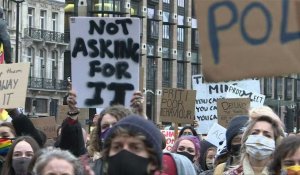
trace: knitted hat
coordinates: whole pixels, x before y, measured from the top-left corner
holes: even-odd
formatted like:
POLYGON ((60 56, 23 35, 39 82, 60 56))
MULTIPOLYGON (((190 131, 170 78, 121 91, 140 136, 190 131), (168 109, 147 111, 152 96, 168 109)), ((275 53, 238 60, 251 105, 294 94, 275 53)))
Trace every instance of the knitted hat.
POLYGON ((244 132, 245 126, 245 125, 249 119, 249 117, 244 115, 240 115, 242 116, 237 116, 232 119, 231 120, 227 128, 226 135, 226 142, 227 150, 230 151, 231 149, 231 142, 234 137, 239 134, 242 134, 244 132))
POLYGON ((138 133, 140 133, 145 136, 146 140, 146 146, 149 146, 154 149, 155 154, 156 152, 156 157, 158 161, 159 167, 161 166, 162 162, 162 147, 161 149, 162 143, 162 138, 161 133, 157 127, 151 122, 147 120, 141 116, 135 115, 128 115, 130 116, 124 118, 119 121, 112 127, 108 133, 106 138, 105 139, 104 147, 108 147, 107 140, 115 133, 116 129, 121 127, 127 129, 131 132, 138 133))
POLYGON ((194 136, 180 136, 182 137, 178 138, 172 148, 172 151, 170 152, 176 152, 180 142, 183 140, 188 140, 192 142, 193 142, 193 143, 195 147, 196 152, 196 156, 200 155, 200 141, 198 137, 194 136))

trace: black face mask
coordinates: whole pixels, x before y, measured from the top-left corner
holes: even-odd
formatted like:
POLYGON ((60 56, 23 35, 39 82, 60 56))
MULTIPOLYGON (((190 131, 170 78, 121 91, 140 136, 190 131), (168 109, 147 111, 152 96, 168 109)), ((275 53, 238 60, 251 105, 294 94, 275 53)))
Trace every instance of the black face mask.
POLYGON ((178 152, 176 153, 182 155, 186 157, 193 162, 194 157, 195 156, 190 154, 190 153, 184 151, 182 152, 178 152))
POLYGON ((113 156, 109 157, 108 158, 107 163, 108 161, 108 174, 111 175, 147 175, 147 169, 149 162, 149 160, 150 159, 139 156, 135 155, 135 154, 125 150, 123 150, 113 156))
POLYGON ((236 156, 240 155, 240 152, 241 144, 236 144, 238 145, 231 145, 231 147, 230 154, 234 156, 236 156))

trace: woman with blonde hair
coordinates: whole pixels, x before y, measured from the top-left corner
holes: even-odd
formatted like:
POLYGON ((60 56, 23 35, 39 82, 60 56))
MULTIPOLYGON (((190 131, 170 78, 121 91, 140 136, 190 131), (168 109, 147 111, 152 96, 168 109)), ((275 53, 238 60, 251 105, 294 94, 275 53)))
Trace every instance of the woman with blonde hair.
POLYGON ((267 167, 272 158, 275 147, 279 144, 281 137, 281 132, 282 132, 281 128, 278 124, 272 117, 263 115, 251 120, 247 126, 242 138, 241 159, 240 165, 234 168, 229 170, 224 173, 226 175, 239 175, 243 174, 248 175, 268 175, 269 173, 267 167))

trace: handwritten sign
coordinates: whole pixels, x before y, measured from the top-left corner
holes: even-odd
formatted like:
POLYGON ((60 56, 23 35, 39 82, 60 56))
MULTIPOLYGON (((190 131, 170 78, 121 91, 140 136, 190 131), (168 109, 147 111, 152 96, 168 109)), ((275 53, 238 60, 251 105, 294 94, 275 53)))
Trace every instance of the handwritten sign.
POLYGON ((197 127, 198 133, 207 134, 210 129, 214 123, 218 121, 217 110, 217 99, 224 99, 228 90, 230 85, 235 85, 249 90, 253 92, 260 93, 260 83, 258 79, 250 79, 238 81, 232 81, 216 83, 206 83, 202 75, 194 75, 192 78, 193 85, 193 89, 197 91, 195 109, 195 119, 198 120, 199 126, 197 127))
POLYGON ((226 142, 226 129, 220 125, 216 123, 214 123, 208 133, 207 136, 206 140, 211 143, 217 147, 221 146, 224 143, 222 142, 226 142))
POLYGON ((137 18, 122 18, 116 17, 110 18, 88 17, 73 17, 70 19, 71 49, 72 73, 72 85, 75 90, 81 93, 77 93, 78 107, 94 108, 99 107, 106 107, 113 104, 122 104, 129 107, 130 105, 130 99, 135 91, 139 89, 139 73, 140 51, 140 20, 137 18))
POLYGON ((47 138, 53 138, 57 137, 57 133, 56 132, 57 126, 55 121, 55 117, 51 116, 50 117, 46 117, 32 118, 30 119, 36 128, 40 129, 42 131, 46 134, 47 138))
POLYGON ((294 73, 298 73, 300 65, 299 48, 300 41, 299 12, 299 1, 293 0, 276 0, 278 1, 266 0, 255 1, 251 0, 235 0, 227 1, 219 0, 211 1, 205 0, 195 1, 195 6, 198 22, 199 35, 201 50, 203 61, 203 73, 207 81, 211 82, 242 79, 246 78, 268 76, 273 76, 294 73))
POLYGON ((249 98, 251 102, 250 103, 250 108, 254 108, 263 106, 265 99, 265 95, 264 95, 244 89, 237 86, 234 86, 230 85, 228 90, 226 94, 226 98, 249 98))
POLYGON ((166 149, 165 147, 164 151, 171 151, 173 146, 175 142, 175 137, 174 130, 162 130, 160 131, 164 134, 166 141, 166 149))
POLYGON ((238 115, 248 115, 248 113, 250 105, 250 99, 248 98, 233 98, 231 99, 221 99, 217 100, 217 104, 218 124, 226 128, 227 128, 229 121, 233 118, 238 115))
POLYGON ((193 123, 194 119, 195 107, 195 103, 196 91, 192 90, 188 90, 171 88, 162 89, 161 107, 160 112, 160 121, 168 122, 183 123, 193 123))
POLYGON ((0 108, 6 108, 4 109, 14 108, 18 108, 20 107, 25 108, 25 103, 26 95, 27 91, 28 79, 30 64, 28 63, 17 63, 15 64, 0 64, 0 108))

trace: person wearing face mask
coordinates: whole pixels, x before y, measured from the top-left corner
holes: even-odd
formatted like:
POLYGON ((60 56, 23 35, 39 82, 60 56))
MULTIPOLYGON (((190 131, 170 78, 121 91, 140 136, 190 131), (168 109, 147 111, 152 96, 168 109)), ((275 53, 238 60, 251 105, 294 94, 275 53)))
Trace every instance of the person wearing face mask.
POLYGON ((300 136, 290 136, 282 140, 280 145, 275 149, 273 159, 269 167, 269 170, 271 175, 300 175, 300 136))
POLYGON ((1 175, 26 175, 31 173, 27 171, 27 170, 31 160, 34 155, 40 148, 38 144, 32 137, 28 136, 19 136, 13 143, 6 157, 1 173, 1 175))
POLYGON ((200 163, 199 165, 200 153, 200 142, 197 136, 182 136, 176 140, 172 148, 171 152, 186 156, 193 164, 197 174, 198 174, 201 172, 200 163))
POLYGON ((214 161, 217 150, 217 147, 212 144, 209 142, 205 140, 202 140, 200 146, 201 147, 200 152, 200 162, 201 170, 204 171, 199 174, 202 175, 206 175, 213 174, 214 168, 214 161))
POLYGON ((162 168, 162 139, 161 134, 158 128, 150 121, 146 120, 142 117, 137 115, 129 115, 122 119, 111 128, 106 137, 104 143, 103 152, 102 150, 103 158, 103 164, 101 174, 106 175, 153 175, 162 168))
POLYGON ((230 121, 227 128, 225 136, 226 136, 226 152, 228 152, 227 159, 224 160, 226 161, 217 165, 214 171, 214 175, 219 175, 231 168, 239 164, 240 162, 240 152, 242 135, 245 129, 245 124, 249 121, 249 117, 247 116, 242 115, 240 116, 236 116, 232 119, 230 121))
POLYGON ((250 121, 243 135, 242 139, 241 156, 241 160, 240 164, 236 167, 229 170, 224 173, 224 175, 239 175, 243 174, 260 175, 268 175, 269 173, 267 166, 272 159, 272 156, 276 145, 279 144, 281 137, 280 132, 281 134, 281 129, 277 122, 268 116, 261 116, 250 121))

